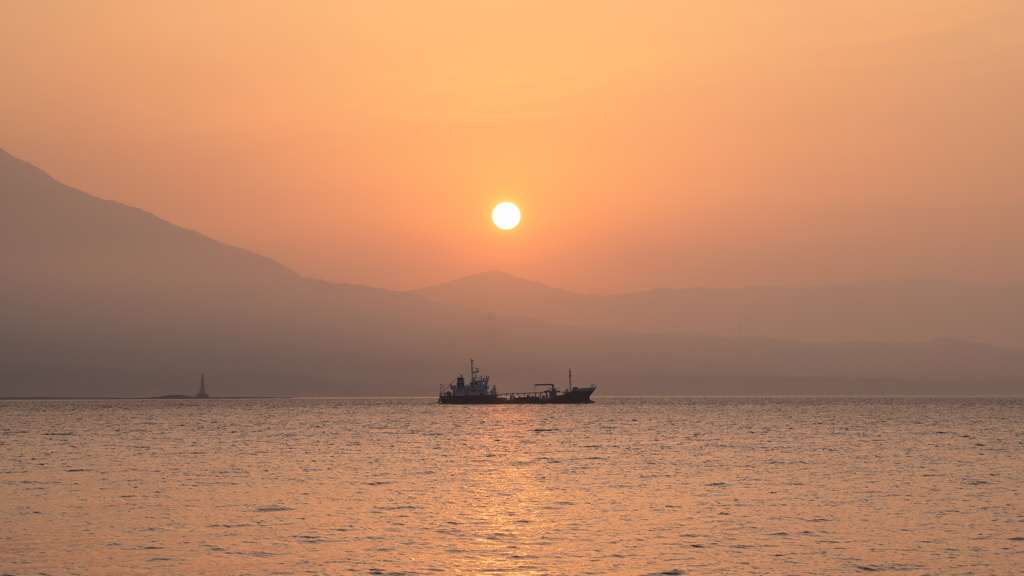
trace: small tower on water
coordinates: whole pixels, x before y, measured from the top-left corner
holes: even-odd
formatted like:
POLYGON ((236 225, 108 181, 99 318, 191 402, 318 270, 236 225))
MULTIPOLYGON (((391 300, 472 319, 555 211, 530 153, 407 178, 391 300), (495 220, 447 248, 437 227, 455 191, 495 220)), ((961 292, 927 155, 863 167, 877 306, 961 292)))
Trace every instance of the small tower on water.
POLYGON ((199 392, 194 396, 199 399, 204 399, 209 398, 209 394, 205 391, 205 374, 201 374, 201 383, 199 392))

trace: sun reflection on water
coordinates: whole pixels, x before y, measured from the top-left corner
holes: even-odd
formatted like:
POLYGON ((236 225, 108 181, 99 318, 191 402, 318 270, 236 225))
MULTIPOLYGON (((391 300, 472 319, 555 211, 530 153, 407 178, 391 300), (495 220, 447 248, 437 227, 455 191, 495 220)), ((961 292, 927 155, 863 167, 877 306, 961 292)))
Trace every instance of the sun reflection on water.
POLYGON ((523 429, 540 430, 548 415, 532 407, 487 407, 486 420, 476 434, 470 434, 464 447, 469 464, 467 476, 453 480, 454 491, 462 495, 461 501, 453 502, 447 513, 453 547, 448 550, 451 555, 446 562, 446 571, 453 573, 536 575, 549 573, 541 560, 558 553, 550 533, 553 527, 545 521, 543 511, 549 509, 553 494, 541 467, 550 458, 537 450, 536 442, 523 434, 523 429))

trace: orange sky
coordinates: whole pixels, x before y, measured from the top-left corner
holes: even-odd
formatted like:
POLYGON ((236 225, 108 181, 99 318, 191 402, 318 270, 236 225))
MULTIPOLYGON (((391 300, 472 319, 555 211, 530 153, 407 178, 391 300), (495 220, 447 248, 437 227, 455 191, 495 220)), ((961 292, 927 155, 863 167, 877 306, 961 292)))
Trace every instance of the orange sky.
POLYGON ((86 192, 143 208, 177 224, 273 258, 308 276, 399 289, 422 287, 492 268, 582 292, 612 293, 656 287, 794 285, 930 276, 998 283, 1024 281, 1024 2, 1006 1, 714 2, 392 2, 306 3, 6 2, 0 5, 0 147, 86 192), (503 200, 517 202, 524 214, 520 227, 505 233, 489 222, 491 207, 503 200))

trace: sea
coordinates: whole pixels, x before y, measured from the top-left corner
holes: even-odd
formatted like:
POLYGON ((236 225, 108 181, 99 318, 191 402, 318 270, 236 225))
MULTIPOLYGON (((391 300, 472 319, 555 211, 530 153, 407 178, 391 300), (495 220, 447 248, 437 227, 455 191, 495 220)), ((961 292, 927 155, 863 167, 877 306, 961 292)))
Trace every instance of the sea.
POLYGON ((820 574, 1003 575, 1024 574, 1024 398, 633 398, 596 396, 593 405, 440 406, 432 399, 13 400, 0 402, 0 574, 17 576, 93 574, 328 575, 543 575, 820 574))

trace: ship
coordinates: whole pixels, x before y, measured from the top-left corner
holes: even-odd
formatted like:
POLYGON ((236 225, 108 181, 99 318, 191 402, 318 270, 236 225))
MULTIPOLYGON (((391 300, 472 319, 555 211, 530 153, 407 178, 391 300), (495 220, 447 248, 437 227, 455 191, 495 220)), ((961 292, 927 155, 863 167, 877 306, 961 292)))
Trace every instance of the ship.
POLYGON ((597 386, 580 387, 572 385, 572 370, 569 369, 568 387, 560 391, 553 383, 535 384, 533 392, 523 392, 499 394, 496 386, 491 384, 487 375, 479 375, 480 370, 475 367, 473 359, 470 359, 470 382, 466 382, 464 376, 460 374, 457 378, 439 391, 438 403, 443 404, 567 404, 592 403, 591 397, 597 386))

